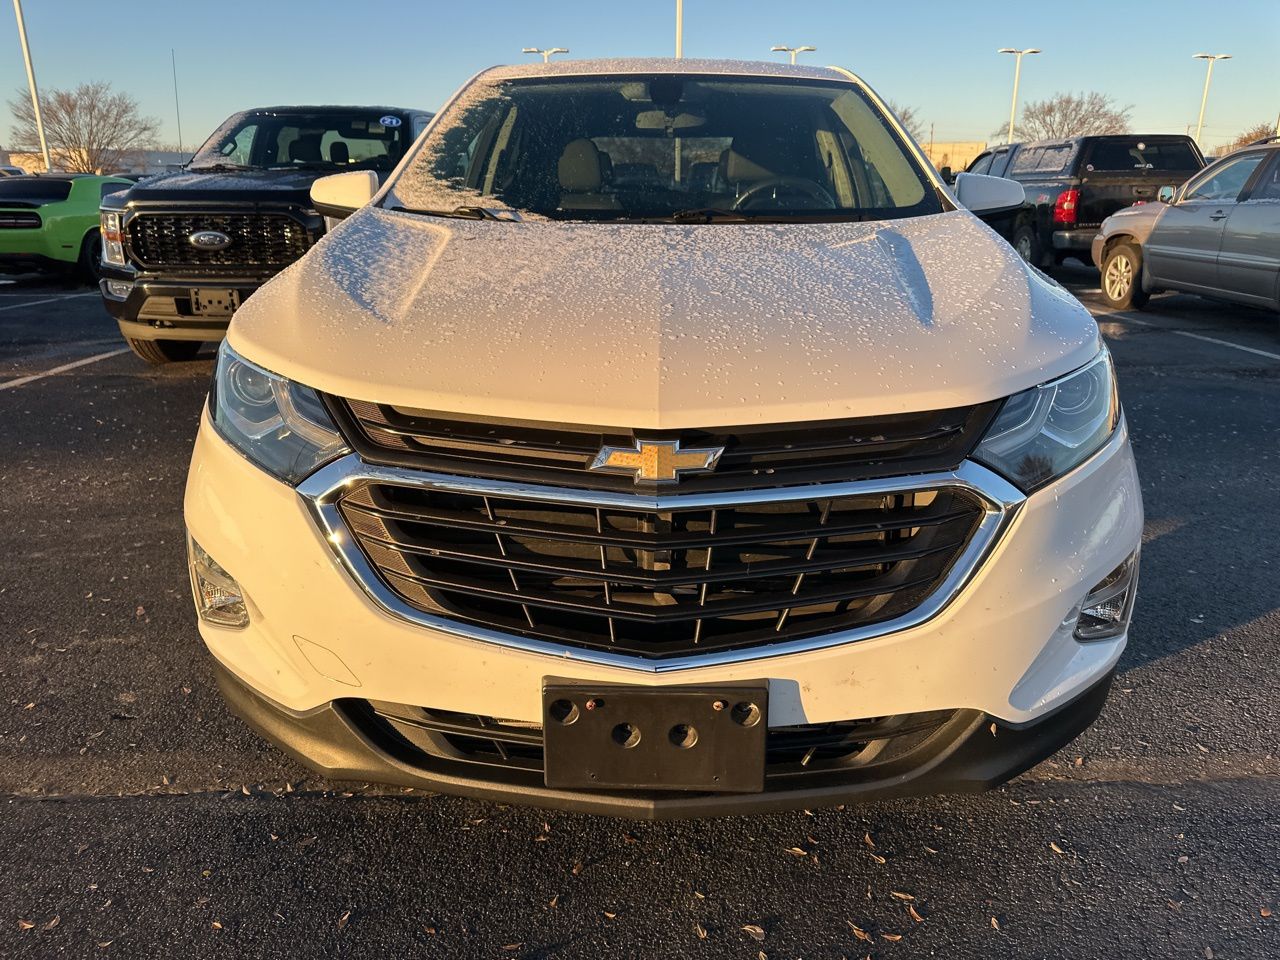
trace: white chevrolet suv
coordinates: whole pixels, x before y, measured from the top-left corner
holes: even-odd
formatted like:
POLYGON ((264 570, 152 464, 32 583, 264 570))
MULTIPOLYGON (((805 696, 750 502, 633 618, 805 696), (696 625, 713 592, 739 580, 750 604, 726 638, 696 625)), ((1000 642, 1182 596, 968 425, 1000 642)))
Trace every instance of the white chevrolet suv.
POLYGON ((1086 309, 1029 265, 973 214, 1020 204, 1019 184, 963 174, 950 192, 879 97, 848 71, 683 59, 539 64, 485 71, 461 88, 382 188, 361 171, 316 182, 316 208, 344 222, 237 311, 219 358, 186 489, 190 569, 201 629, 226 699, 255 729, 328 776, 648 819, 760 811, 923 792, 977 790, 1008 780, 1064 746, 1098 715, 1127 636, 1136 583, 1143 507, 1110 358, 1086 309))

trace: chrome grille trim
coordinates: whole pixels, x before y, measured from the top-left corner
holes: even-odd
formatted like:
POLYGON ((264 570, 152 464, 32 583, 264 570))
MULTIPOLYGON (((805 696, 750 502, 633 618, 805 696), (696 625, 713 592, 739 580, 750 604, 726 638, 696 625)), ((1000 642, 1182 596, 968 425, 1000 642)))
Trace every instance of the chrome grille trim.
POLYGON ((888 478, 781 488, 682 494, 677 492, 652 495, 552 487, 508 481, 468 478, 365 463, 352 453, 322 468, 296 489, 341 565, 367 596, 385 612, 401 620, 457 637, 560 659, 661 675, 709 665, 733 664, 824 649, 912 628, 933 619, 953 601, 999 540, 1026 498, 1017 488, 984 466, 967 460, 954 471, 888 478), (338 500, 355 485, 370 481, 427 489, 517 498, 532 501, 623 508, 669 509, 709 507, 859 495, 905 493, 926 488, 955 487, 977 496, 985 511, 978 528, 937 588, 916 607, 897 619, 822 635, 743 648, 673 656, 658 660, 604 650, 583 648, 515 635, 422 612, 399 597, 383 581, 348 530, 338 508, 338 500))

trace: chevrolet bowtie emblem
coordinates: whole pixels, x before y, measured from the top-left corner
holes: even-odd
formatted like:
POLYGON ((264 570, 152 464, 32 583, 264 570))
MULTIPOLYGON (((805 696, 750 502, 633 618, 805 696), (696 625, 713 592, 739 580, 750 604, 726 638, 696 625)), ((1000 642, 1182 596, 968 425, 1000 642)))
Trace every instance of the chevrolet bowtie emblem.
POLYGON ((679 441, 638 440, 630 447, 603 446, 590 466, 591 470, 632 475, 636 482, 670 482, 678 480, 681 474, 691 472, 711 472, 725 448, 719 447, 681 449, 679 441))

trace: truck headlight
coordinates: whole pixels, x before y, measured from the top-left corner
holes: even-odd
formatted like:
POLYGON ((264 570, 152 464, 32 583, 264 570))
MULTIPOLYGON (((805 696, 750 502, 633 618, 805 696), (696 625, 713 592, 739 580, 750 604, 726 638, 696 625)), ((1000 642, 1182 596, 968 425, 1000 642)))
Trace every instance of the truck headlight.
POLYGON ((123 249, 122 224, 122 215, 117 212, 101 211, 100 230, 102 242, 102 258, 104 263, 117 266, 126 266, 126 261, 123 249))
POLYGON ((220 435, 258 466, 282 481, 294 486, 322 465, 350 451, 317 394, 310 388, 297 384, 264 369, 238 355, 224 340, 220 348, 209 405, 212 422, 220 435))
POLYGON ((999 471, 1028 493, 1067 473, 1087 459, 1107 442, 1119 423, 1120 409, 1111 357, 1105 346, 1094 360, 1071 374, 1012 396, 1006 402, 975 451, 973 458, 999 471))

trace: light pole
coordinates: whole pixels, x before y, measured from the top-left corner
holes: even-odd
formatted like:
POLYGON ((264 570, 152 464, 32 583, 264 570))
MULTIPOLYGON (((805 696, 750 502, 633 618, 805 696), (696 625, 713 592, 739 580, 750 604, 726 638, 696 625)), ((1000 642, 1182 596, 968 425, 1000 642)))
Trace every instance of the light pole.
POLYGON ((562 53, 568 53, 570 49, 557 47, 546 49, 542 49, 534 47, 527 47, 522 49, 522 53, 541 55, 543 59, 544 63, 549 63, 551 56, 562 53))
POLYGON ((20 41, 22 47, 36 126, 46 172, 51 172, 52 168, 49 150, 44 129, 36 81, 25 28, 23 13, 20 0, 14 0, 14 6, 20 41))
POLYGON ((1016 60, 1015 73, 1007 138, 1007 143, 1012 143, 1014 133, 1022 57, 1026 55, 1038 54, 1042 52, 1039 48, 1029 48, 1020 50, 1012 48, 1001 48, 998 53, 1015 55, 1016 60))
POLYGON ((1199 145, 1201 136, 1209 89, 1215 62, 1219 60, 1231 59, 1231 55, 1225 54, 1212 55, 1204 53, 1197 53, 1192 58, 1206 60, 1208 64, 1200 108, 1195 139, 1199 145))
POLYGON ((795 65, 798 53, 816 51, 816 47, 807 45, 795 47, 790 47, 783 45, 776 45, 770 48, 772 52, 784 52, 789 54, 791 65, 795 65))
POLYGON ((683 58, 683 0, 675 0, 675 5, 676 9, 675 14, 676 19, 675 30, 675 58, 679 59, 683 58))

